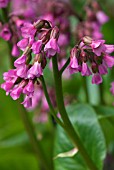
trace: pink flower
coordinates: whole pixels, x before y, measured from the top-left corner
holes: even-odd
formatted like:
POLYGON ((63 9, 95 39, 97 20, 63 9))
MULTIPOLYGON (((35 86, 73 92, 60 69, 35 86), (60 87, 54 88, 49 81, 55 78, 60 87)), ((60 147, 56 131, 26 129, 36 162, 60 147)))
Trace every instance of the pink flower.
POLYGON ((9 0, 0 0, 0 8, 6 8, 8 4, 9 0))
POLYGON ((76 57, 77 56, 72 56, 74 57, 70 57, 70 67, 73 69, 78 69, 79 65, 78 66, 78 61, 76 57))
POLYGON ((97 85, 101 83, 102 83, 102 78, 100 74, 98 73, 97 73, 93 75, 92 80, 92 84, 97 84, 97 85))
POLYGON ((79 66, 77 58, 76 54, 77 56, 76 52, 77 53, 76 47, 75 49, 74 47, 71 51, 70 57, 70 61, 69 68, 70 74, 77 73, 79 70, 79 66))
POLYGON ((103 63, 99 65, 98 68, 100 74, 103 75, 107 74, 108 73, 107 68, 107 66, 103 63))
POLYGON ((58 45, 62 47, 67 46, 69 43, 69 39, 68 35, 64 34, 60 34, 58 40, 58 45))
POLYGON ((35 54, 39 54, 42 48, 42 40, 37 40, 39 41, 34 42, 32 46, 33 53, 35 54))
POLYGON ((12 50, 12 54, 11 52, 12 56, 17 57, 18 57, 20 53, 19 49, 16 44, 14 44, 12 50))
POLYGON ((26 55, 23 55, 20 57, 16 60, 15 59, 14 66, 16 67, 20 67, 24 65, 25 65, 26 61, 26 55))
POLYGON ((31 108, 32 106, 32 98, 31 98, 27 96, 26 96, 24 100, 21 104, 23 104, 25 108, 31 108))
POLYGON ((82 64, 82 68, 81 72, 82 76, 88 76, 92 75, 92 74, 88 66, 84 61, 82 64))
POLYGON ((10 81, 14 83, 16 82, 17 78, 17 73, 16 69, 12 69, 7 72, 3 73, 3 79, 6 81, 10 81))
POLYGON ((0 31, 0 35, 5 41, 9 41, 10 40, 12 35, 10 30, 7 25, 4 25, 4 26, 1 32, 0 31))
POLYGON ((32 80, 29 80, 29 83, 24 87, 23 92, 25 94, 30 97, 32 97, 34 92, 34 85, 32 80))
POLYGON ((7 95, 8 93, 9 95, 9 93, 14 84, 14 83, 10 81, 6 81, 8 82, 3 82, 5 83, 1 84, 1 88, 5 90, 7 95))
POLYGON ((105 41, 103 40, 95 40, 97 41, 92 41, 92 43, 90 44, 93 51, 97 56, 101 56, 101 53, 105 51, 106 49, 105 44, 104 46, 105 41))
POLYGON ((10 94, 10 96, 14 99, 12 100, 17 100, 20 96, 21 92, 22 94, 23 88, 20 86, 16 85, 12 90, 10 94))
POLYGON ((105 52, 108 53, 112 53, 114 50, 114 45, 109 45, 105 44, 106 49, 105 52))
POLYGON ((107 22, 108 22, 109 18, 103 11, 99 11, 99 13, 98 11, 96 15, 97 19, 101 25, 107 22))
POLYGON ((23 65, 17 68, 17 76, 21 77, 22 78, 27 78, 27 73, 28 69, 26 65, 23 65))
POLYGON ((26 47, 27 47, 29 42, 28 38, 25 38, 21 40, 17 43, 17 45, 22 51, 24 51, 26 47))
POLYGON ((39 61, 35 62, 33 66, 28 70, 27 75, 28 78, 32 78, 33 79, 35 77, 41 77, 39 76, 43 75, 43 71, 41 65, 42 64, 37 62, 39 61))
POLYGON ((47 53, 47 57, 49 58, 53 56, 57 53, 60 53, 60 49, 57 43, 57 40, 53 38, 51 38, 45 46, 44 51, 48 52, 47 53))
POLYGON ((44 95, 43 94, 42 101, 42 107, 43 111, 47 111, 49 108, 47 101, 44 95))
POLYGON ((22 36, 25 38, 34 37, 37 30, 34 26, 35 25, 33 25, 30 23, 24 23, 24 25, 21 29, 22 33, 22 36))
POLYGON ((114 82, 113 83, 112 81, 110 90, 112 94, 113 96, 114 94, 114 82))
POLYGON ((40 85, 35 85, 34 89, 34 93, 32 97, 32 107, 30 108, 31 110, 35 109, 41 100, 42 98, 43 92, 41 88, 41 87, 38 86, 40 85))
POLYGON ((110 68, 114 66, 114 58, 112 56, 106 55, 104 56, 104 60, 108 67, 110 68))

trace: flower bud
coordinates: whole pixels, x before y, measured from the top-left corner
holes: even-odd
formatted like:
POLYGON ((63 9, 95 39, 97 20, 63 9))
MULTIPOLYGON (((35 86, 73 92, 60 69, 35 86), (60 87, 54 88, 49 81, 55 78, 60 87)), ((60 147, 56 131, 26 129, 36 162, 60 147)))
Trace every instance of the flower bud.
POLYGON ((35 28, 39 29, 39 30, 43 28, 45 24, 45 20, 39 20, 33 24, 35 28))
POLYGON ((90 45, 92 42, 92 38, 88 36, 84 36, 86 37, 83 37, 83 42, 88 45, 90 45))
POLYGON ((58 39, 59 35, 59 28, 55 26, 52 30, 51 33, 50 38, 58 39))

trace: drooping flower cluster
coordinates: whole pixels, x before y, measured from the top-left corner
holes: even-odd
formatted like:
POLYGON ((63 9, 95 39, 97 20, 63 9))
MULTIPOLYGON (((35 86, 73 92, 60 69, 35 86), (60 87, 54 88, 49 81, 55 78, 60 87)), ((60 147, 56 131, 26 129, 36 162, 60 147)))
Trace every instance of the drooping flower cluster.
POLYGON ((23 53, 14 63, 15 69, 10 70, 7 72, 3 74, 4 79, 5 81, 1 86, 6 92, 6 94, 10 94, 11 97, 15 100, 19 98, 22 93, 26 95, 25 99, 22 104, 27 108, 32 107, 32 98, 34 95, 34 87, 39 84, 38 80, 36 79, 43 75, 43 69, 45 68, 46 64, 47 58, 50 58, 61 51, 60 50, 58 44, 59 31, 58 27, 52 27, 50 23, 51 22, 49 22, 45 20, 39 20, 33 24, 29 23, 24 23, 24 24, 21 30, 22 32, 23 39, 22 40, 18 42, 17 46, 23 51, 23 53))
POLYGON ((86 16, 85 20, 79 23, 76 28, 76 36, 78 40, 85 36, 86 35, 92 37, 94 39, 102 39, 103 37, 103 33, 102 35, 101 29, 102 25, 106 23, 107 21, 108 23, 109 18, 102 10, 100 6, 96 0, 92 0, 85 8, 86 16))
POLYGON ((20 34, 21 36, 20 31, 22 24, 23 26, 24 21, 15 16, 11 16, 13 17, 10 17, 9 22, 4 24, 5 23, 1 23, 0 32, 0 37, 4 39, 4 40, 9 42, 12 46, 12 50, 11 55, 15 57, 18 57, 20 53, 20 51, 18 47, 17 48, 17 43, 19 40, 20 34))
POLYGON ((114 66, 114 57, 109 55, 114 51, 114 45, 109 45, 105 44, 105 40, 94 40, 87 36, 80 41, 78 45, 77 45, 71 50, 70 61, 69 69, 71 74, 79 72, 81 72, 81 75, 84 76, 88 76, 92 75, 92 84, 98 84, 102 83, 102 79, 101 75, 104 75, 108 73, 108 68, 110 68, 114 66))

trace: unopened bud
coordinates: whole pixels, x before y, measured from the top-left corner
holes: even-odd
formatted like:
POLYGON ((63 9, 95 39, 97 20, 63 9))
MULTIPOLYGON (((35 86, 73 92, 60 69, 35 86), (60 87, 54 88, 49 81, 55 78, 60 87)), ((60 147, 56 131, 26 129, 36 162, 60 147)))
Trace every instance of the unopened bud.
POLYGON ((45 24, 45 20, 39 20, 33 24, 35 28, 40 30, 41 29, 42 29, 45 24))
POLYGON ((83 37, 83 41, 86 45, 90 45, 92 42, 92 38, 88 36, 84 36, 86 37, 83 37))
POLYGON ((41 39, 42 41, 42 43, 45 44, 49 41, 50 37, 51 30, 46 31, 48 30, 45 31, 41 33, 40 41, 41 39))
POLYGON ((70 53, 70 57, 72 58, 77 56, 77 48, 74 47, 74 49, 73 47, 70 53))
POLYGON ((59 35, 59 29, 56 25, 52 30, 51 33, 50 38, 58 39, 59 35))

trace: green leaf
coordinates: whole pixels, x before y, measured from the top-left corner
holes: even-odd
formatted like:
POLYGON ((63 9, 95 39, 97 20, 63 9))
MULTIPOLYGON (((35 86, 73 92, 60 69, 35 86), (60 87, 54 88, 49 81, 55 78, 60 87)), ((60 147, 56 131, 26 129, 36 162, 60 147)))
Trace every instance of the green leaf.
POLYGON ((96 113, 97 111, 99 121, 100 123, 105 136, 107 146, 108 148, 110 144, 112 144, 110 143, 114 141, 114 108, 112 107, 98 106, 99 107, 95 107, 96 113))
MULTIPOLYGON (((82 104, 78 104, 80 105, 72 105, 67 108, 67 111, 71 120, 81 139, 81 140, 85 147, 89 155, 94 162, 98 168, 100 170, 103 168, 103 161, 106 155, 106 150, 105 139, 98 121, 97 118, 96 114, 93 108, 88 105, 82 104)), ((79 152, 73 157, 69 158, 57 158, 55 161, 55 170, 88 170, 87 166, 79 152)), ((68 152, 68 151, 73 149, 74 147, 69 139, 69 138, 64 130, 59 126, 58 126, 56 135, 55 144, 55 152, 54 156, 55 156, 60 153, 64 152, 68 152)))
POLYGON ((2 157, 0 155, 0 169, 3 170, 26 170, 24 169, 31 170, 38 170, 38 165, 36 159, 32 154, 24 153, 22 154, 21 152, 21 154, 17 152, 17 153, 14 154, 10 153, 3 154, 2 157))

